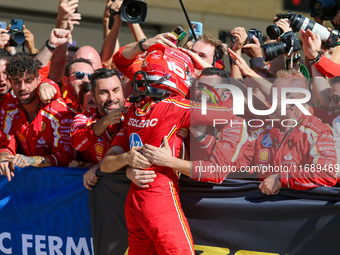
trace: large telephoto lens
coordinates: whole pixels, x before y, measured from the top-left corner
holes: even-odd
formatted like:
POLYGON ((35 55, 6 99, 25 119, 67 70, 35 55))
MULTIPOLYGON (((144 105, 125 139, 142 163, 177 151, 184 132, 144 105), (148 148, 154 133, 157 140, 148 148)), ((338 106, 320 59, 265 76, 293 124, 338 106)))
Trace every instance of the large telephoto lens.
POLYGON ((279 41, 281 42, 265 44, 261 46, 263 50, 263 54, 265 57, 265 61, 270 61, 282 54, 286 53, 286 43, 279 41))
POLYGON ((291 21, 291 28, 292 28, 294 32, 299 32, 301 29, 305 31, 308 29, 309 29, 314 33, 319 35, 321 40, 324 42, 327 41, 330 36, 330 31, 325 27, 317 23, 310 19, 299 14, 294 16, 291 21))

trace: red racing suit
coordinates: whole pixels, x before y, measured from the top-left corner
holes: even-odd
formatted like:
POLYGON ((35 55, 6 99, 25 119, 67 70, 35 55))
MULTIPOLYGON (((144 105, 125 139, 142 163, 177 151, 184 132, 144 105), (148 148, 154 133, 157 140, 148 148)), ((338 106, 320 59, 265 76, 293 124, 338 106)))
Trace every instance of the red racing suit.
MULTIPOLYGON (((176 172, 170 168, 153 165, 147 170, 154 170, 157 175, 154 182, 150 184, 148 189, 141 189, 132 182, 125 206, 125 213, 129 237, 129 254, 138 254, 142 255, 153 254, 194 254, 193 241, 187 220, 181 208, 178 193, 178 176, 176 172)), ((134 146, 141 146, 144 144, 150 144, 157 147, 162 147, 162 137, 168 136, 168 140, 173 152, 173 156, 178 156, 182 142, 180 137, 176 136, 176 132, 183 127, 188 127, 190 124, 190 105, 184 100, 179 97, 172 97, 158 102, 148 98, 132 105, 125 117, 124 123, 124 127, 116 136, 113 141, 112 146, 116 145, 121 147, 127 152, 134 146)))
POLYGON ((70 143, 70 127, 74 115, 67 107, 62 99, 53 100, 48 104, 40 104, 40 108, 36 116, 30 124, 27 119, 26 114, 19 102, 16 98, 8 99, 1 111, 0 117, 1 129, 6 135, 6 137, 1 137, 0 144, 0 152, 6 151, 13 155, 17 153, 21 153, 27 156, 43 156, 49 158, 52 166, 56 166, 67 167, 72 160, 74 155, 74 151, 70 143))
POLYGON ((83 161, 95 163, 95 164, 101 162, 107 151, 109 147, 112 142, 112 139, 117 133, 120 129, 121 123, 109 126, 101 137, 96 136, 93 132, 93 126, 99 119, 99 115, 95 107, 91 107, 91 108, 83 113, 76 115, 72 122, 71 129, 71 144, 74 149, 80 152, 81 158, 83 161))
POLYGON ((239 167, 252 166, 251 171, 261 180, 272 174, 280 174, 282 187, 290 188, 298 190, 303 190, 321 186, 334 186, 336 183, 337 165, 337 159, 334 141, 333 133, 331 129, 328 125, 323 123, 316 116, 308 116, 302 115, 298 121, 296 126, 285 133, 281 133, 278 128, 269 125, 263 128, 252 131, 249 138, 250 142, 248 147, 243 157, 238 161, 239 167))
MULTIPOLYGON (((129 254, 149 255, 150 254, 178 254, 183 255, 190 254, 194 254, 193 243, 189 226, 181 208, 178 193, 178 177, 177 172, 170 168, 153 165, 147 170, 154 170, 157 175, 154 182, 150 183, 148 189, 142 189, 132 183, 126 202, 125 211, 127 226, 129 234, 129 254)), ((124 120, 124 126, 121 130, 115 137, 111 146, 119 146, 123 148, 125 152, 129 151, 131 147, 149 144, 158 147, 162 147, 162 140, 164 136, 168 137, 169 144, 172 149, 173 156, 178 157, 182 143, 182 139, 176 135, 178 129, 190 126, 190 119, 198 125, 211 121, 215 116, 211 113, 215 111, 228 118, 233 110, 220 107, 207 107, 207 115, 199 119, 200 107, 190 106, 190 101, 178 96, 174 96, 159 101, 155 101, 150 98, 145 98, 136 103, 132 104, 124 120)), ((215 118, 222 118, 220 115, 215 118)))
POLYGON ((140 57, 138 56, 132 60, 127 59, 122 55, 122 51, 123 51, 125 47, 121 47, 118 52, 115 53, 112 59, 119 71, 123 73, 123 75, 130 79, 132 82, 135 72, 142 70, 141 69, 143 60, 138 58, 140 57))

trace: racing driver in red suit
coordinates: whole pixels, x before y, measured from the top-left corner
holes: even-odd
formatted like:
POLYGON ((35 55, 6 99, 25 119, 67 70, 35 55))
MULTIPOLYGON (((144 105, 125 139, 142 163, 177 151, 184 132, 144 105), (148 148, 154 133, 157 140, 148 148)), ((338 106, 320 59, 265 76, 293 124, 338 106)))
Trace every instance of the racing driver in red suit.
MULTIPOLYGON (((179 254, 183 255, 194 254, 193 242, 188 224, 181 208, 178 193, 178 175, 173 169, 150 164, 143 155, 139 152, 146 143, 158 147, 163 147, 162 138, 166 136, 174 156, 178 157, 182 143, 182 138, 176 135, 177 131, 181 128, 190 126, 190 119, 194 120, 194 124, 201 125, 206 124, 195 117, 195 111, 190 111, 190 101, 184 97, 189 97, 189 88, 192 84, 195 70, 189 56, 179 50, 170 48, 161 44, 155 44, 148 49, 148 53, 142 66, 142 71, 135 73, 134 94, 138 96, 136 100, 131 106, 125 117, 123 127, 116 136, 101 165, 101 172, 114 172, 126 166, 134 168, 145 169, 156 172, 157 177, 154 182, 150 184, 148 189, 143 189, 132 183, 126 202, 125 213, 129 237, 129 254, 179 254)), ((208 105, 207 115, 212 116, 211 110, 208 105)), ((229 112, 224 112, 225 117, 233 114, 229 112)), ((221 107, 220 112, 226 107, 221 107)))

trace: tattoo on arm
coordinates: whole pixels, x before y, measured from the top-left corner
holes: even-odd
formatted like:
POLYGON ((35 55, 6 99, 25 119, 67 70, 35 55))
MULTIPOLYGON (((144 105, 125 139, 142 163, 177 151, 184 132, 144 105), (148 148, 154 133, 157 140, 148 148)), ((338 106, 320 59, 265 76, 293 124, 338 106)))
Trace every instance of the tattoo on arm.
POLYGON ((37 167, 46 167, 51 166, 51 163, 49 159, 42 156, 35 156, 31 157, 23 156, 24 159, 31 165, 37 167))

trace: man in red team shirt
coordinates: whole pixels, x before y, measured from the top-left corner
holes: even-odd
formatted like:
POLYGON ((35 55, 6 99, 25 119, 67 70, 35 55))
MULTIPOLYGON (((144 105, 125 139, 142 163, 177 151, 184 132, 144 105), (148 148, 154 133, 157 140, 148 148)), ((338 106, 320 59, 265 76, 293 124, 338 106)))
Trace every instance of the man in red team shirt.
POLYGON ((94 71, 92 64, 89 60, 81 58, 77 58, 79 59, 74 59, 70 61, 67 65, 65 69, 65 74, 63 78, 62 92, 65 102, 74 112, 79 113, 81 112, 79 106, 79 95, 80 85, 84 82, 89 82, 92 75, 94 71))
POLYGON ((96 70, 92 76, 91 81, 91 94, 94 100, 96 107, 93 107, 83 113, 76 115, 71 126, 71 144, 75 150, 80 151, 80 160, 97 164, 90 169, 84 176, 84 185, 87 189, 92 190, 92 187, 97 183, 98 179, 95 174, 99 167, 99 163, 101 162, 113 139, 120 129, 122 112, 125 103, 121 81, 119 75, 116 71, 104 68, 96 70))
POLYGON ((39 61, 29 56, 21 55, 16 55, 9 60, 6 67, 6 72, 9 77, 12 89, 16 97, 8 99, 1 112, 0 120, 1 126, 0 155, 0 175, 6 175, 9 181, 14 176, 13 171, 15 165, 19 167, 33 166, 37 167, 60 166, 68 166, 73 157, 73 149, 70 143, 70 126, 74 115, 66 106, 62 99, 56 99, 45 105, 37 95, 37 87, 40 82, 39 70, 42 64, 39 61))
MULTIPOLYGON (((6 66, 7 62, 12 58, 11 54, 7 51, 3 49, 0 49, 0 109, 6 100, 15 96, 11 88, 11 85, 6 73, 6 66)), ((39 69, 39 74, 41 78, 41 82, 38 86, 38 94, 41 100, 46 103, 50 101, 53 98, 57 98, 61 96, 60 90, 57 84, 50 80, 46 79, 48 72, 49 66, 46 66, 39 69)), ((56 37, 52 37, 55 34, 52 34, 50 40, 57 39, 56 37)))

